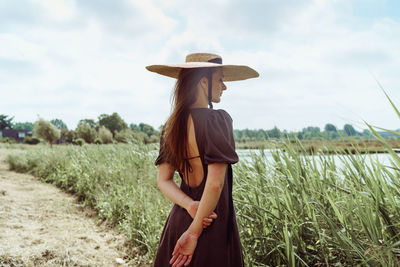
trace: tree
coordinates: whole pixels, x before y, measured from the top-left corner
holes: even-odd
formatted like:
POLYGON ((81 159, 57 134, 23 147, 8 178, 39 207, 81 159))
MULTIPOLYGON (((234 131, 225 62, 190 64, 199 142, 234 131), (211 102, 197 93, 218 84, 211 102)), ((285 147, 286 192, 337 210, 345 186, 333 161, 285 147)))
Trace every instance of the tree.
POLYGON ((104 145, 105 144, 112 143, 113 139, 113 135, 112 135, 111 131, 104 126, 100 126, 98 135, 104 145))
POLYGON ((281 137, 281 133, 279 129, 275 126, 274 127, 274 128, 270 130, 267 130, 267 135, 271 138, 279 138, 281 137))
POLYGON ((362 133, 362 136, 369 138, 372 138, 373 136, 372 132, 370 130, 366 129, 364 129, 362 133))
POLYGON ((328 135, 327 139, 330 140, 336 139, 340 137, 337 131, 329 131, 328 133, 327 131, 328 135))
POLYGON ((318 127, 309 126, 305 128, 303 128, 303 132, 318 133, 320 133, 320 128, 318 127))
POLYGON ((267 136, 264 130, 260 129, 258 131, 257 129, 256 136, 256 140, 263 140, 267 139, 267 136))
POLYGON ((78 138, 82 138, 87 143, 93 143, 97 136, 97 133, 95 129, 89 125, 87 124, 80 124, 76 129, 75 131, 78 138))
POLYGON ((147 136, 145 133, 141 132, 138 133, 128 128, 127 128, 120 131, 116 131, 114 136, 116 141, 122 143, 129 143, 134 141, 136 135, 139 135, 147 137, 147 136))
POLYGON ((59 129, 67 129, 67 127, 65 123, 60 119, 54 119, 50 121, 53 125, 54 125, 59 129))
POLYGON ((47 141, 50 145, 52 148, 52 145, 56 140, 60 138, 60 130, 56 128, 53 124, 48 121, 43 120, 45 119, 40 119, 36 122, 35 122, 33 130, 34 130, 35 135, 47 141))
POLYGON ((16 123, 11 127, 14 129, 18 130, 33 131, 33 126, 35 125, 31 122, 27 122, 23 123, 22 122, 18 122, 16 123))
MULTIPOLYGON (((129 126, 130 129, 134 131, 139 132, 140 130, 139 126, 133 123, 132 122, 129 126)), ((160 126, 161 128, 162 131, 162 126, 160 126)))
POLYGON ((153 135, 157 134, 154 128, 150 125, 144 123, 140 123, 139 125, 140 131, 141 131, 147 134, 148 138, 149 137, 153 135))
POLYGON ((344 126, 344 130, 347 135, 350 136, 355 136, 357 133, 353 126, 349 124, 345 124, 344 126))
POLYGON ((105 114, 101 114, 98 118, 99 121, 99 125, 102 125, 109 129, 113 134, 114 136, 116 131, 121 131, 124 129, 128 128, 128 127, 126 123, 118 114, 118 113, 115 112, 111 115, 105 114))
POLYGON ((74 131, 73 130, 69 130, 65 128, 63 129, 61 129, 61 137, 59 137, 69 143, 72 143, 75 138, 75 134, 76 135, 74 131))
POLYGON ((4 115, 0 114, 0 130, 6 129, 8 128, 12 128, 13 123, 12 122, 12 121, 14 117, 8 118, 7 119, 8 115, 4 115))
POLYGON ((242 132, 240 130, 234 129, 233 131, 234 135, 234 139, 236 140, 240 140, 242 137, 242 132))
POLYGON ((335 126, 333 124, 327 123, 325 126, 324 130, 327 132, 337 132, 337 130, 335 126))
POLYGON ((96 129, 98 125, 93 119, 83 119, 78 122, 78 126, 83 125, 89 125, 91 127, 96 129))

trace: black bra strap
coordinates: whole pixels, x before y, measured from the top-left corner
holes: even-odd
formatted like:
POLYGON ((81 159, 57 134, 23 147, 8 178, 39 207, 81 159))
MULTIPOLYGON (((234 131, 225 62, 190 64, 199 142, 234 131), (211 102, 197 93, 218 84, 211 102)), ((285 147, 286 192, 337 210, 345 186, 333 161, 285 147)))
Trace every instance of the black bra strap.
POLYGON ((188 158, 185 158, 185 160, 189 160, 195 158, 200 157, 200 155, 192 157, 188 158))
POLYGON ((185 175, 188 182, 187 183, 188 186, 189 188, 190 191, 189 180, 189 176, 188 172, 190 171, 191 173, 193 170, 193 169, 189 161, 191 159, 196 158, 201 156, 199 155, 197 156, 196 156, 188 158, 189 157, 184 158, 185 170, 185 174, 187 175, 185 175))

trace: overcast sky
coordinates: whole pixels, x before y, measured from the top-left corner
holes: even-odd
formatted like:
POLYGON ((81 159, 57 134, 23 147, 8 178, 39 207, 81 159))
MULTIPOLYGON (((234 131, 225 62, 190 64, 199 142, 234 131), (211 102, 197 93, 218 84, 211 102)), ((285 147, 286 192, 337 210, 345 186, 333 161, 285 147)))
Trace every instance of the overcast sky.
POLYGON ((14 116, 14 122, 36 121, 40 117, 49 120, 56 118, 62 119, 73 130, 81 118, 97 119, 100 114, 117 112, 128 123, 147 123, 157 128, 166 120, 170 111, 170 96, 174 83, 174 79, 147 72, 145 65, 183 62, 187 53, 208 52, 220 54, 225 64, 243 64, 251 66, 261 74, 257 79, 227 83, 228 89, 214 108, 227 110, 232 116, 235 129, 270 129, 276 126, 281 129, 299 130, 307 126, 317 126, 323 128, 326 123, 332 123, 341 129, 346 122, 352 124, 358 129, 364 129, 363 119, 375 125, 392 129, 399 129, 399 120, 377 84, 374 77, 379 81, 400 109, 400 1, 396 0, 245 0, 190 1, 186 0, 114 0, 46 0, 16 1, 0 0, 0 114, 14 116))

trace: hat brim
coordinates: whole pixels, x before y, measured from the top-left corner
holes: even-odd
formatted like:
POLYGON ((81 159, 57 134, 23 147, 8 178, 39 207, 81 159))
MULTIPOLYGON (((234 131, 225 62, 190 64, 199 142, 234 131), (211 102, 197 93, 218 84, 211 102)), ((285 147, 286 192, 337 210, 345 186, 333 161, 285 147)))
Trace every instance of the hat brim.
POLYGON ((227 65, 214 63, 204 62, 189 62, 187 63, 178 64, 158 65, 154 65, 146 66, 147 70, 166 76, 174 78, 178 78, 181 69, 188 68, 193 68, 216 67, 222 67, 223 71, 223 81, 236 81, 259 77, 258 72, 251 68, 247 66, 243 65, 227 65))

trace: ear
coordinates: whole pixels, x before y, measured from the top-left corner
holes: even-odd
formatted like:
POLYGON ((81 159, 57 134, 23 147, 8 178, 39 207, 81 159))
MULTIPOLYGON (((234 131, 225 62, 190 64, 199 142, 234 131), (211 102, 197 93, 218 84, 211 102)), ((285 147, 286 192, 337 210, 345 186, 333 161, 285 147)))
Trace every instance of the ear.
POLYGON ((199 82, 201 88, 208 94, 208 80, 205 76, 201 78, 199 82))

